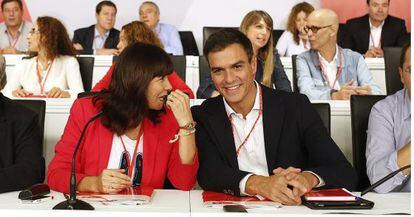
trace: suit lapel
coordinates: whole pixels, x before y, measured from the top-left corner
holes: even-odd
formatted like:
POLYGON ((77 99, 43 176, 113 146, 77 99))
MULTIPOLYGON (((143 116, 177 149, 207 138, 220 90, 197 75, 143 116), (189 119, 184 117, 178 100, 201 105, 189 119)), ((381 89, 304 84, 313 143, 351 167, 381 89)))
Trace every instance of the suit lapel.
POLYGON ((389 36, 394 35, 396 34, 390 31, 392 31, 392 28, 390 28, 390 24, 391 25, 389 21, 390 20, 388 16, 385 20, 384 24, 382 28, 381 37, 381 46, 382 48, 388 46, 388 42, 391 41, 389 36))
POLYGON ((263 126, 265 146, 266 158, 268 167, 269 175, 271 175, 272 171, 275 167, 276 159, 276 154, 280 136, 284 120, 285 112, 284 107, 280 105, 280 98, 272 97, 271 90, 263 86, 262 85, 263 103, 263 126))
POLYGON ((208 116, 208 120, 210 123, 211 129, 217 140, 218 147, 226 158, 231 166, 234 168, 238 168, 238 164, 235 145, 233 135, 231 124, 225 110, 223 99, 222 97, 218 97, 214 99, 215 101, 215 105, 211 107, 210 113, 208 116))
POLYGON ((369 21, 369 17, 367 14, 364 18, 363 27, 360 31, 361 31, 361 37, 362 43, 361 48, 364 48, 364 50, 368 50, 369 49, 370 35, 371 34, 369 21))
POLYGON ((9 152, 10 154, 9 150, 4 150, 10 148, 11 144, 8 144, 10 141, 7 135, 8 130, 7 123, 5 115, 5 111, 4 104, 5 98, 0 92, 0 137, 2 141, 0 142, 2 150, 0 153, 0 168, 3 168, 7 163, 5 162, 9 162, 9 157, 10 159, 9 152))
POLYGON ((89 29, 89 30, 86 43, 86 47, 93 49, 93 44, 95 36, 95 25, 92 25, 89 29))

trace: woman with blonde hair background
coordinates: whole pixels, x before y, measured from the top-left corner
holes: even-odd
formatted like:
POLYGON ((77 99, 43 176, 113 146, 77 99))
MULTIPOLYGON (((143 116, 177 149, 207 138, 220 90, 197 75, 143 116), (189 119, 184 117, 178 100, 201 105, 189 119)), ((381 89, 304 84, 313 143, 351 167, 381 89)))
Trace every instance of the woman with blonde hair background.
MULTIPOLYGON (((268 87, 283 91, 292 92, 291 86, 278 54, 274 49, 273 38, 273 20, 267 12, 258 10, 250 11, 244 18, 240 26, 240 31, 244 33, 248 37, 252 44, 254 55, 257 60, 257 69, 255 75, 255 80, 268 87)), ((197 98, 208 98, 213 97, 219 94, 215 88, 210 75, 207 75, 207 77, 203 78, 197 91, 197 98)))
POLYGON ((310 4, 306 2, 302 2, 294 6, 292 9, 288 19, 286 31, 282 35, 279 40, 276 47, 278 52, 281 56, 288 56, 297 55, 310 49, 310 43, 307 34, 304 30, 304 28, 306 25, 308 15, 313 11, 314 11, 314 7, 310 4))

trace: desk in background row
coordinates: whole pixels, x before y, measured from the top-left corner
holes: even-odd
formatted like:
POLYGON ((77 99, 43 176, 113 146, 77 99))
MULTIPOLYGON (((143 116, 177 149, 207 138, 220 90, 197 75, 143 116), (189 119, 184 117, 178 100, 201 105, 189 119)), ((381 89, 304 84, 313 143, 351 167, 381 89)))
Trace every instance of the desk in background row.
MULTIPOLYGON (((199 86, 199 56, 186 56, 186 76, 185 81, 195 94, 199 86)), ((385 77, 385 73, 384 58, 367 58, 365 60, 367 64, 369 69, 372 73, 374 79, 383 91, 383 93, 386 93, 385 77)), ((85 55, 87 56, 91 56, 95 58, 94 65, 93 79, 92 86, 98 82, 106 73, 109 69, 112 64, 113 56, 109 55, 85 55)), ((8 77, 15 66, 21 59, 24 55, 4 55, 6 59, 6 73, 8 77)), ((292 75, 293 71, 292 66, 292 59, 289 57, 282 57, 281 60, 284 67, 287 75, 292 85, 292 75)))

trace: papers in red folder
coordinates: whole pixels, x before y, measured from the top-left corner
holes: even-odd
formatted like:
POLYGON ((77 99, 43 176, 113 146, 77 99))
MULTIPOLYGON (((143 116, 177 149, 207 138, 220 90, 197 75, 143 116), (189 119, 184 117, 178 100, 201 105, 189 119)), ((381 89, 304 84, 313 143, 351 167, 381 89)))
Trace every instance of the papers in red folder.
POLYGON ((203 205, 207 207, 221 207, 227 205, 244 205, 248 208, 270 207, 277 208, 281 207, 281 204, 279 203, 268 200, 260 200, 256 197, 245 196, 241 197, 234 196, 222 193, 204 191, 202 194, 203 201, 203 205))
POLYGON ((336 188, 338 189, 334 189, 314 190, 309 192, 304 195, 304 198, 308 201, 354 201, 356 200, 356 196, 344 188, 336 188))
POLYGON ((86 201, 90 203, 99 203, 105 205, 141 205, 146 204, 150 202, 153 194, 154 188, 150 187, 130 187, 132 188, 127 188, 120 192, 112 194, 92 193, 86 192, 82 192, 78 193, 78 198, 86 201))

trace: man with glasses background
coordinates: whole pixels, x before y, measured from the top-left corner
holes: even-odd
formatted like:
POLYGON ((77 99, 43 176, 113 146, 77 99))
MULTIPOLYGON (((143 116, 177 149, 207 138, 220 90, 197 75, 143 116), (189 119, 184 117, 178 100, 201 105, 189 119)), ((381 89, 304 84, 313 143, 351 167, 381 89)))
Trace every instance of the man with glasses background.
POLYGON ((2 54, 19 54, 27 51, 28 45, 27 36, 32 27, 32 23, 23 20, 23 5, 21 0, 3 0, 1 4, 2 13, 4 20, 4 22, 0 24, 0 48, 2 54))
POLYGON ((298 82, 298 86, 301 93, 306 94, 310 100, 349 100, 351 95, 355 94, 360 95, 381 94, 382 90, 375 82, 363 58, 360 54, 347 49, 343 49, 337 45, 337 36, 339 23, 338 17, 334 11, 327 9, 314 10, 309 16, 305 30, 307 32, 311 46, 311 50, 303 53, 298 56, 296 62, 298 82))

